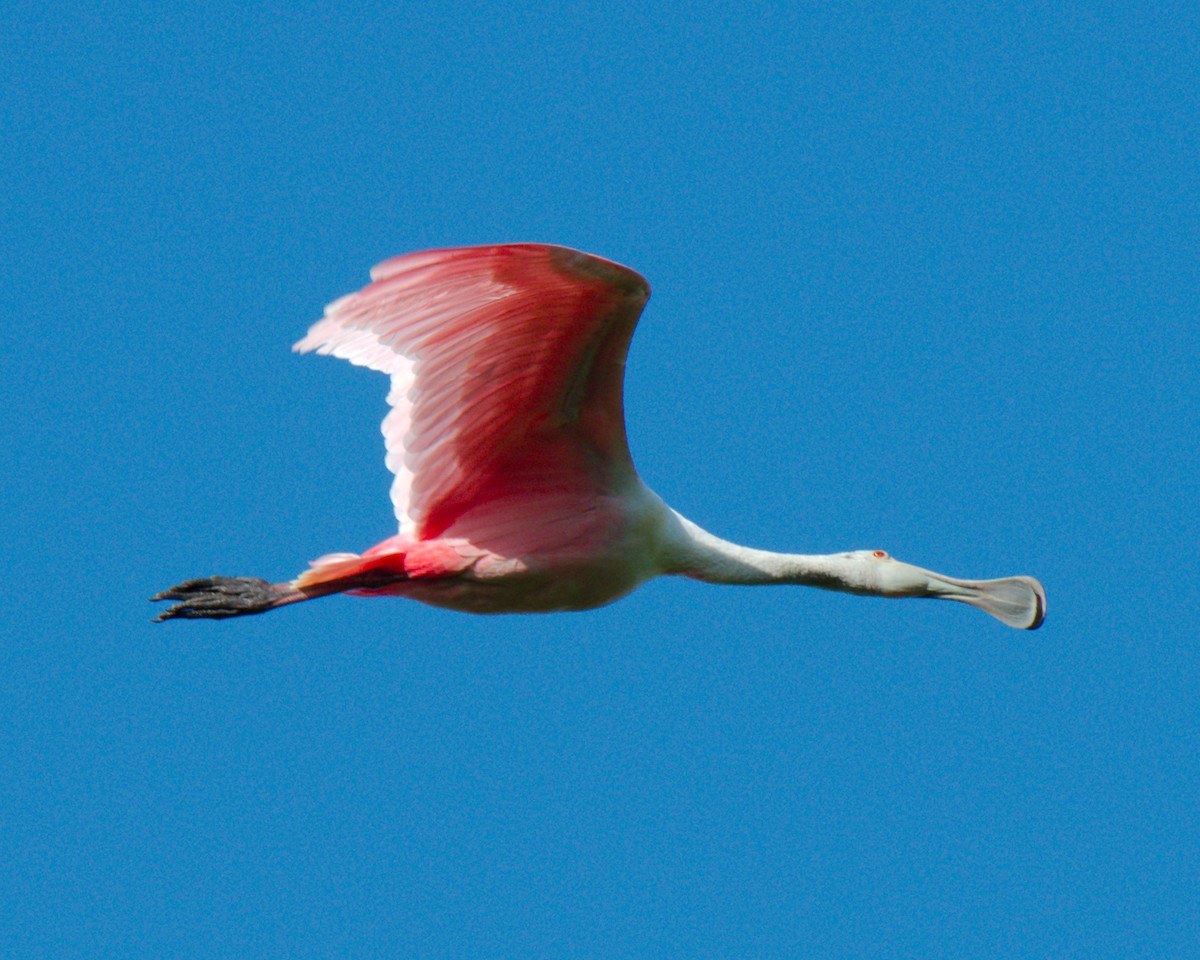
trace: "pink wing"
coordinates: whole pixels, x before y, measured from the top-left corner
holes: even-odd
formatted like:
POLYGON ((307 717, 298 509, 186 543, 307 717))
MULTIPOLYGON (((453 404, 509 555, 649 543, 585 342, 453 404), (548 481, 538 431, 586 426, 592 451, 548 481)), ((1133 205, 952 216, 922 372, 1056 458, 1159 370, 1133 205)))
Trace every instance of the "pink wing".
MULTIPOLYGON (((402 533, 424 541, 451 532, 466 536, 460 519, 484 504, 503 504, 505 516, 536 513, 538 504, 575 503, 611 492, 634 472, 625 437, 622 394, 625 357, 637 319, 650 293, 646 280, 626 267, 562 247, 532 243, 424 251, 388 260, 371 270, 372 284, 333 303, 295 349, 330 354, 391 375, 390 411, 383 424, 388 466, 395 475, 391 496, 402 533)), ((488 521, 467 518, 472 528, 488 521)))

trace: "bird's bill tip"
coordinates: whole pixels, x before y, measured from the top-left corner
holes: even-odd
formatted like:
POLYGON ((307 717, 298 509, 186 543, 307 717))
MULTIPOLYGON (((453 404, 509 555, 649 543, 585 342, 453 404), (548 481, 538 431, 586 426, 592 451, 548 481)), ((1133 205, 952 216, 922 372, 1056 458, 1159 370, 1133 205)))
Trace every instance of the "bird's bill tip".
POLYGON ((955 588, 940 594, 947 598, 961 601, 981 609, 1012 628, 1031 630, 1039 628, 1044 621, 1046 613, 1046 597, 1044 588, 1038 580, 1029 576, 1015 576, 991 580, 977 581, 945 579, 955 588))

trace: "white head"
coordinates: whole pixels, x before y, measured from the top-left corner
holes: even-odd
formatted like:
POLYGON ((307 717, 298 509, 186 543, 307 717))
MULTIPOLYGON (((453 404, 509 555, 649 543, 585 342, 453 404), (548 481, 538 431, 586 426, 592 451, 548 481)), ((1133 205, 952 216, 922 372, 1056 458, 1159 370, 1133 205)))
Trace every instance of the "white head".
POLYGON ((843 554, 852 564, 863 585, 862 592, 891 597, 928 597, 954 600, 972 605, 992 615, 1010 627, 1035 630, 1044 620, 1046 609, 1045 593, 1040 583, 1032 577, 1020 576, 980 581, 959 579, 940 574, 897 560, 881 550, 861 550, 843 554))

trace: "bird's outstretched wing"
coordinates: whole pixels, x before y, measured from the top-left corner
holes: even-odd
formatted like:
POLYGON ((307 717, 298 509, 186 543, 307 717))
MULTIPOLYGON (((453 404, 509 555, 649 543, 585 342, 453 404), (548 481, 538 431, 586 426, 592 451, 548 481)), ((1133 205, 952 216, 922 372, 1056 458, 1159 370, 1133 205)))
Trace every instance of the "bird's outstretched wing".
POLYGON ((513 244, 424 251, 388 260, 373 269, 369 286, 331 304, 295 350, 333 355, 391 375, 390 410, 383 423, 388 466, 395 475, 391 495, 402 532, 424 540, 445 534, 466 514, 485 504, 525 505, 596 498, 633 474, 623 421, 623 373, 629 341, 650 289, 644 278, 626 267, 563 247, 535 244, 513 244))

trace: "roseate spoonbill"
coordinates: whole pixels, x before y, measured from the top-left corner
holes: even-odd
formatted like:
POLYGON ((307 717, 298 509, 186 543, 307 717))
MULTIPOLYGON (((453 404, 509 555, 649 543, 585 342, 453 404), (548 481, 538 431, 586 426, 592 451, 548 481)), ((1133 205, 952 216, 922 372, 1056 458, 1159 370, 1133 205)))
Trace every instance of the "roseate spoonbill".
POLYGON ((390 375, 390 410, 382 425, 399 533, 361 554, 338 553, 322 556, 292 582, 274 584, 257 578, 215 577, 185 581, 152 599, 178 601, 157 618, 223 618, 256 613, 333 593, 401 596, 456 610, 479 613, 581 610, 613 602, 654 576, 670 573, 725 584, 798 584, 865 595, 950 599, 980 608, 1013 628, 1035 629, 1043 622, 1046 606, 1042 585, 1026 575, 978 581, 953 578, 898 561, 881 550, 859 550, 828 555, 783 554, 748 548, 715 537, 671 509, 638 478, 627 445, 623 415, 623 374, 630 337, 650 291, 645 279, 626 267, 567 248, 537 244, 510 244, 417 252, 386 261, 372 270, 370 285, 333 303, 294 350, 330 354, 390 375))

